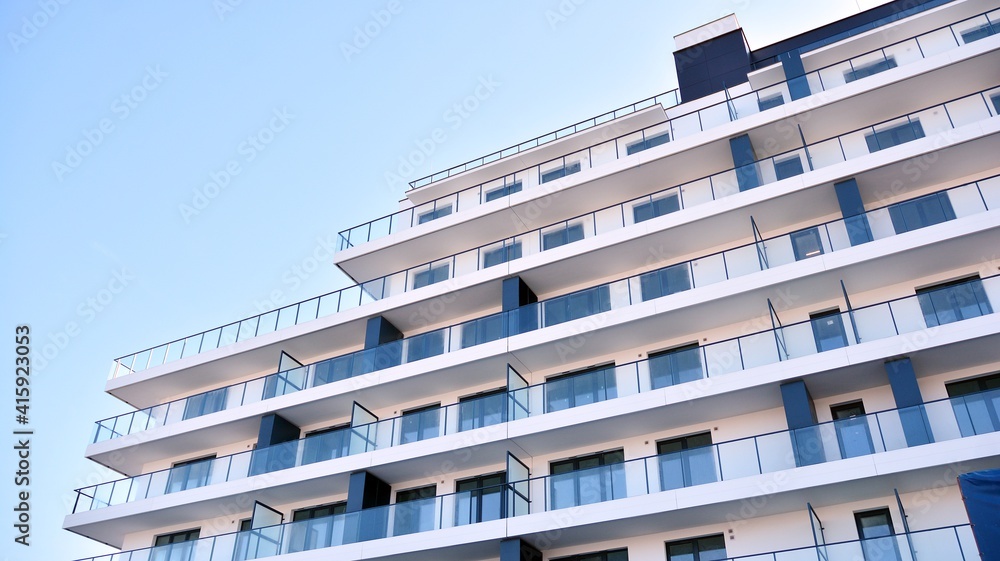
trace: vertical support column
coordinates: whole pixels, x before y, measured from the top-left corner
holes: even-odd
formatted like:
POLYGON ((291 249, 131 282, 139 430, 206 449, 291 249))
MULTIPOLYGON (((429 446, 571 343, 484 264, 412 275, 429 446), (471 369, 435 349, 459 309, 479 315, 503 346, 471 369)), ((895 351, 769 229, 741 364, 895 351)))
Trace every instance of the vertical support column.
POLYGON ((389 513, 389 508, 377 508, 389 505, 391 496, 391 486, 385 482, 367 471, 358 471, 350 474, 346 510, 347 516, 345 522, 344 539, 345 543, 350 543, 383 538, 387 536, 389 513))
POLYGON ((815 407, 804 381, 800 380, 784 383, 780 387, 787 425, 791 432, 791 438, 797 466, 803 466, 821 463, 825 462, 825 455, 822 438, 817 424, 815 407))
POLYGON ((730 139, 730 145, 733 158, 734 166, 740 192, 758 187, 761 183, 756 164, 756 156, 750 139, 748 134, 744 134, 730 139))
POLYGON ((298 440, 301 429, 277 414, 268 414, 261 418, 256 450, 252 453, 250 474, 255 475, 289 468, 294 466, 297 458, 297 446, 278 446, 285 443, 298 440))
POLYGON ((371 372, 401 364, 403 334, 383 316, 376 316, 368 319, 366 327, 364 348, 366 352, 362 355, 363 365, 363 372, 371 372))
POLYGON ((791 100, 797 100, 811 95, 810 88, 804 70, 804 69, 798 49, 777 55, 777 57, 781 62, 785 76, 791 100))
POLYGON ((519 334, 537 329, 539 324, 539 316, 537 302, 537 297, 527 285, 519 276, 504 279, 502 286, 502 309, 507 319, 508 336, 519 334))
POLYGON ((500 561, 542 561, 542 555, 539 550, 535 548, 520 538, 507 538, 500 541, 500 561))
POLYGON ((888 361, 884 365, 887 373, 906 441, 907 446, 916 446, 933 442, 933 435, 924 409, 922 397, 912 364, 908 357, 888 361))
POLYGON ((856 180, 852 178, 834 184, 834 186, 851 245, 855 246, 872 241, 873 237, 856 180))

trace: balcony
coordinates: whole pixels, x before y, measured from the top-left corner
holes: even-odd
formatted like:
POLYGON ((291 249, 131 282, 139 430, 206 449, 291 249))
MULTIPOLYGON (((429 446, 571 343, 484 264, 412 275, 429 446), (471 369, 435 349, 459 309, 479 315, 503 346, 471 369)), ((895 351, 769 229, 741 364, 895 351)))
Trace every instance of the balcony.
POLYGON ((362 375, 393 366, 490 342, 521 333, 644 302, 652 299, 714 284, 895 236, 932 225, 990 211, 1000 206, 1000 175, 980 181, 963 185, 869 211, 862 215, 829 222, 666 267, 544 301, 512 312, 491 315, 446 328, 407 338, 391 344, 330 359, 312 365, 191 396, 97 422, 93 443, 108 440, 326 384, 362 375))
MULTIPOLYGON (((359 225, 340 232, 340 249, 344 250, 421 225, 454 213, 465 212, 476 207, 521 191, 530 191, 556 178, 606 164, 662 144, 688 137, 737 120, 786 104, 792 100, 786 81, 730 98, 704 108, 675 116, 665 121, 525 169, 486 181, 480 184, 359 225)), ((806 82, 812 94, 828 91, 874 74, 941 54, 1000 32, 1000 10, 994 10, 892 44, 848 59, 826 65, 794 80, 806 82)), ((442 172, 441 179, 451 176, 448 172, 442 172)))
POLYGON ((109 376, 112 380, 269 333, 447 280, 452 279, 575 241, 622 229, 674 209, 684 209, 737 194, 747 190, 886 150, 900 144, 952 130, 996 117, 1000 97, 1000 87, 978 93, 764 159, 739 169, 732 169, 567 220, 560 224, 551 225, 354 286, 117 359, 109 376), (545 242, 563 235, 565 243, 545 242))
MULTIPOLYGON (((469 492, 455 493, 365 510, 204 539, 181 547, 191 547, 207 556, 215 552, 235 552, 243 558, 251 559, 475 524, 708 485, 836 462, 1000 432, 995 410, 1000 406, 1000 390, 989 391, 930 402, 918 406, 888 410, 793 430, 788 430, 608 464, 603 466, 521 480, 469 492)), ((283 463, 302 455, 301 445, 297 457, 294 452, 260 456, 244 465, 268 466, 258 458, 280 459, 283 463)), ((101 507, 95 498, 82 491, 77 500, 78 511, 101 507)), ((154 552, 152 548, 99 559, 126 560, 154 552)), ((370 442, 367 434, 352 431, 350 438, 360 443, 370 442)), ((347 449, 343 439, 328 448, 335 455, 347 449)), ((146 484, 128 482, 129 493, 136 489, 151 489, 146 478, 146 484)), ((940 457, 931 450, 921 456, 928 459, 940 457)))
MULTIPOLYGON (((737 360, 709 350, 710 346, 685 348, 633 363, 611 366, 417 413, 337 430, 278 445, 78 489, 73 513, 107 507, 397 446, 528 418, 731 373, 737 360)), ((697 484, 729 479, 1000 431, 995 416, 1000 404, 1000 389, 983 393, 931 402, 917 407, 887 411, 802 429, 779 432, 601 468, 602 501, 697 484), (664 462, 680 466, 681 479, 662 480, 664 462), (626 487, 620 480, 629 472, 634 480, 640 472, 644 484, 626 487)), ((833 350, 858 341, 847 335, 842 323, 835 337, 828 337, 815 320, 781 328, 761 343, 758 333, 750 336, 764 352, 746 350, 748 355, 770 354, 771 347, 778 352, 773 361, 833 350)), ((962 286, 924 293, 917 298, 927 325, 951 323, 986 313, 991 309, 974 288, 962 286), (941 302, 954 303, 942 308, 941 302)), ((545 510, 588 504, 550 497, 565 481, 577 475, 551 476, 544 495, 536 491, 534 497, 545 496, 545 510)), ((736 339, 740 365, 746 367, 740 339, 736 339)), ((732 342, 722 342, 724 351, 732 342)))
POLYGON ((860 560, 917 561, 970 560, 979 559, 979 552, 970 526, 965 524, 956 526, 909 532, 881 538, 874 538, 825 544, 808 547, 730 558, 724 561, 855 561, 860 560))

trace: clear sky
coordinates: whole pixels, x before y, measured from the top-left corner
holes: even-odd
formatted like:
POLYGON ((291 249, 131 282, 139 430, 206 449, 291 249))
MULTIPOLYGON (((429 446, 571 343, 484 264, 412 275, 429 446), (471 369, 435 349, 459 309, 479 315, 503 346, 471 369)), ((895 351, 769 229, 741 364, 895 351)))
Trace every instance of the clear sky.
POLYGON ((281 305, 303 300, 349 284, 329 262, 338 231, 394 211, 405 187, 386 176, 399 173, 406 182, 675 87, 673 35, 735 12, 753 49, 881 3, 877 0, 809 2, 798 0, 579 0, 275 2, 230 0, 94 3, 64 0, 13 0, 0 3, 0 125, 0 259, 3 263, 0 352, 6 357, 0 425, 7 436, 0 454, 2 552, 10 560, 73 560, 111 550, 60 528, 78 487, 115 478, 115 474, 82 458, 95 421, 130 409, 102 391, 112 359, 258 313, 276 294, 281 305), (33 357, 31 408, 31 547, 13 544, 14 399, 15 325, 31 326, 33 357), (437 129, 445 136, 413 171, 400 167, 437 129), (476 109, 456 119, 452 108, 478 92, 476 109))

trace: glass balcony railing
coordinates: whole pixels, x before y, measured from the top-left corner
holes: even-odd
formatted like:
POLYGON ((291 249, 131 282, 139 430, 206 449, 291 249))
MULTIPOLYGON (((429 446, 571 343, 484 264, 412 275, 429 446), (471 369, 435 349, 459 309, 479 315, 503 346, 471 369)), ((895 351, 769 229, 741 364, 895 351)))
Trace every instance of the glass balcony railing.
POLYGON ((528 497, 523 494, 523 481, 503 485, 421 499, 353 512, 298 521, 168 545, 93 557, 87 561, 133 561, 178 560, 190 561, 249 560, 287 554, 484 522, 528 513, 528 497))
MULTIPOLYGON (((93 442, 111 439, 364 374, 399 364, 492 341, 539 326, 543 327, 765 270, 904 233, 919 228, 1000 208, 1000 176, 993 177, 868 211, 864 214, 829 222, 670 266, 597 287, 551 299, 507 314, 495 314, 372 349, 358 352, 124 414, 97 422, 93 442)), ((547 235, 558 231, 567 240, 577 224, 590 224, 584 230, 584 237, 604 231, 599 211, 582 220, 567 222, 561 229, 548 227, 547 235)), ((662 197, 640 199, 632 209, 643 208, 662 197)), ((625 207, 614 207, 622 214, 625 207)))
MULTIPOLYGON (((551 511, 776 472, 1000 431, 996 411, 1000 406, 1000 390, 990 390, 904 408, 888 410, 792 430, 786 430, 558 474, 542 476, 498 486, 440 496, 366 510, 200 540, 206 552, 222 551, 249 559, 458 526, 531 513, 551 511)), ((173 469, 144 476, 79 490, 74 513, 128 501, 129 495, 148 492, 154 479, 169 483, 173 469)), ((260 456, 257 452, 232 456, 214 472, 231 476, 235 458, 243 457, 241 472, 256 475, 307 463, 303 439, 291 448, 280 445, 260 456)), ((324 443, 311 458, 331 459, 342 455, 357 442, 374 442, 366 433, 346 428, 334 440, 324 443)), ((393 422, 392 438, 401 438, 393 422)), ((134 557, 100 557, 115 560, 134 557)))
POLYGON ((994 10, 810 72, 801 77, 764 88, 667 120, 639 131, 618 137, 533 167, 500 177, 429 202, 376 219, 340 232, 340 249, 344 249, 399 232, 444 216, 469 209, 523 190, 531 190, 548 181, 610 162, 667 142, 675 141, 792 101, 790 89, 804 88, 805 84, 812 94, 833 89, 871 75, 942 53, 1000 32, 1000 10, 994 10))
POLYGON ((980 557, 971 526, 961 525, 910 532, 883 537, 833 543, 745 556, 728 558, 724 561, 909 561, 933 561, 974 560, 980 557))
POLYGON ((551 511, 758 475, 984 434, 1000 430, 1000 424, 984 410, 1000 407, 1000 389, 984 392, 819 424, 799 429, 782 431, 559 474, 530 479, 531 512, 551 511))
MULTIPOLYGON (((515 390, 501 391, 442 407, 436 407, 364 425, 342 428, 276 445, 78 489, 74 512, 92 510, 390 447, 463 432, 711 377, 713 368, 709 358, 724 359, 726 355, 709 352, 709 347, 691 346, 632 363, 604 367, 515 390)), ((894 410, 680 452, 669 456, 681 465, 700 465, 699 475, 685 479, 685 485, 756 474, 998 431, 996 411, 1000 410, 1000 389, 932 402, 914 407, 894 410)), ((789 326, 761 344, 766 355, 773 348, 803 352, 799 326, 789 326)), ((846 342, 817 334, 814 322, 809 322, 813 341, 811 354, 845 346, 846 342)), ((930 324, 941 323, 951 312, 932 306, 922 309, 930 324)), ((608 481, 606 500, 627 496, 624 485, 608 481)), ((649 465, 642 464, 647 493, 651 492, 649 465)), ((980 315, 989 303, 975 303, 976 311, 966 316, 980 315)), ((625 467, 605 466, 607 473, 626 473, 625 467)), ((568 479, 572 474, 561 474, 552 481, 568 479)), ((665 455, 654 458, 662 468, 665 455)), ((561 498, 550 504, 563 505, 561 498)), ((725 351, 731 342, 722 342, 725 351)))
POLYGON ((508 157, 516 155, 523 151, 531 149, 636 112, 659 104, 665 108, 675 106, 681 103, 678 89, 674 89, 597 116, 540 136, 482 157, 410 182, 410 188, 415 189, 453 176, 508 157))
POLYGON ((621 228, 681 209, 712 201, 767 184, 863 156, 926 136, 996 116, 1000 101, 1000 88, 993 88, 907 115, 719 173, 514 237, 496 242, 240 321, 118 359, 114 363, 109 378, 116 378, 275 331, 453 278, 621 228))
POLYGON ((994 88, 843 135, 815 143, 738 168, 728 170, 601 210, 396 273, 182 339, 115 360, 110 377, 116 378, 182 358, 269 333, 273 331, 403 293, 624 227, 681 209, 690 207, 866 155, 933 134, 996 116, 1000 100, 1000 88, 994 88))

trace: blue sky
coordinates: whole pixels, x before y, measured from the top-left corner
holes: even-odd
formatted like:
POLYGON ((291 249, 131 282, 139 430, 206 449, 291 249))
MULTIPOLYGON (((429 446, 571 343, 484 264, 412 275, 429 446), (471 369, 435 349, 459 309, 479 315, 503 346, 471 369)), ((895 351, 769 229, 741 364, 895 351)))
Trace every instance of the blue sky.
MULTIPOLYGON (((113 358, 256 314, 265 307, 301 301, 349 284, 329 262, 338 231, 394 211, 404 190, 393 174, 409 181, 604 112, 674 88, 673 35, 735 12, 753 49, 880 3, 876 0, 812 2, 807 10, 796 0, 703 0, 699 2, 566 0, 412 3, 407 1, 297 2, 205 1, 110 3, 33 0, 0 4, 2 134, 0 138, 0 246, 7 383, 13 386, 14 326, 29 324, 33 339, 32 404, 31 547, 13 546, 13 478, 3 476, 3 551, 14 560, 78 559, 110 550, 60 529, 77 488, 116 477, 82 457, 95 421, 130 409, 102 391, 113 358), (413 170, 400 164, 422 145, 427 153, 413 170), (459 112, 454 107, 478 93, 475 110, 459 112)), ((5 402, 7 435, 16 426, 10 389, 5 402)), ((5 472, 16 463, 10 440, 0 455, 5 472)))

